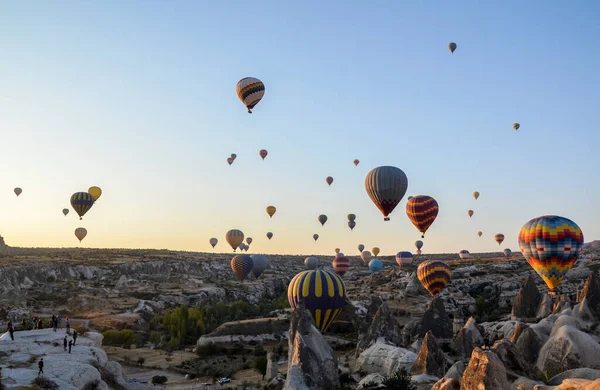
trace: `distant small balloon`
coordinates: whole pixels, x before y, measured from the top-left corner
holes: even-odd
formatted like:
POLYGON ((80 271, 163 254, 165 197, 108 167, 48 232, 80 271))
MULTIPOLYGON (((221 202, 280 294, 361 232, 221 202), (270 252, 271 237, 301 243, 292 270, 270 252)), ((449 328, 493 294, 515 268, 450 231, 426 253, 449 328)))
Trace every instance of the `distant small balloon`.
POLYGON ((359 252, 360 252, 362 253, 365 247, 363 244, 359 244, 358 247, 359 252))
POLYGON ((237 229, 231 229, 233 230, 229 230, 226 234, 226 240, 230 245, 234 251, 242 244, 243 244, 244 236, 243 232, 237 229))
POLYGON ((218 242, 218 239, 216 238, 211 238, 209 241, 210 244, 214 249, 218 242))
POLYGON ((273 237, 273 233, 272 232, 268 232, 266 235, 269 240, 273 237))
POLYGON ((503 234, 499 233, 500 234, 496 234, 494 238, 495 240, 498 244, 499 246, 504 240, 505 236, 503 234))
POLYGON ((396 254, 396 261, 399 266, 412 264, 413 258, 413 256, 411 252, 405 251, 401 251, 396 254))
POLYGON ((62 210, 62 211, 65 217, 66 216, 67 216, 69 212, 69 209, 65 208, 62 210))
POLYGON ((514 123, 513 126, 514 129, 517 130, 520 128, 520 124, 518 123, 514 123))
POLYGON ((305 265, 308 270, 313 270, 317 268, 319 263, 319 259, 316 257, 310 256, 312 257, 307 257, 304 262, 305 265))
POLYGON ((276 207, 271 205, 266 208, 267 215, 268 214, 272 219, 272 217, 276 212, 276 207))
POLYGON ((476 192, 473 192, 473 197, 477 200, 479 198, 480 194, 478 191, 474 191, 476 192))
POLYGON ((469 217, 472 217, 474 213, 474 211, 472 210, 468 210, 468 213, 469 217))
POLYGON ((360 161, 357 159, 356 158, 353 162, 355 166, 359 165, 360 161))
POLYGON ((505 257, 510 257, 512 253, 511 249, 507 248, 503 251, 505 257))
POLYGON ((263 82, 256 78, 252 77, 245 77, 238 82, 236 86, 236 92, 238 97, 246 107, 248 111, 248 113, 252 113, 252 109, 259 103, 264 96, 265 92, 265 86, 263 82))
POLYGON ((22 189, 18 187, 14 189, 14 193, 15 193, 17 197, 22 193, 22 189))
POLYGON ((235 160, 237 158, 237 154, 233 153, 229 156, 233 159, 231 160, 235 160))
POLYGON ((87 230, 84 228, 80 227, 75 230, 75 236, 79 239, 80 243, 87 235, 87 230))
POLYGON ((333 182, 334 181, 333 177, 329 176, 326 179, 327 184, 330 186, 333 182))
POLYGON ((259 151, 259 154, 263 161, 267 156, 268 154, 267 150, 263 149, 259 151))
POLYGON ((335 252, 337 255, 340 251, 340 248, 335 248, 335 252))
POLYGON ((322 226, 326 223, 327 219, 328 219, 326 215, 320 215, 318 216, 318 220, 322 225, 322 226))
POLYGON ((483 233, 481 232, 483 231, 478 231, 478 233, 477 233, 479 237, 481 237, 483 233))
POLYGON ((251 245, 251 244, 253 240, 251 237, 247 237, 246 240, 247 244, 250 245, 251 245))
POLYGON ((373 247, 371 251, 372 251, 373 255, 374 256, 376 257, 380 253, 380 249, 377 247, 373 247))
POLYGON ((343 276, 347 271, 350 265, 350 262, 348 258, 344 256, 338 257, 337 255, 332 262, 332 266, 335 271, 338 275, 343 276))
POLYGON ((451 52, 452 53, 456 50, 457 46, 456 43, 452 42, 451 41, 448 45, 448 48, 451 52))
POLYGON ((414 244, 417 249, 421 249, 423 246, 423 241, 419 240, 416 240, 414 244))
POLYGON ((260 277, 260 276, 266 269, 268 265, 268 260, 266 256, 261 254, 253 254, 255 255, 251 255, 251 257, 253 261, 253 265, 252 272, 256 278, 260 277))
POLYGON ((344 253, 340 252, 339 252, 335 255, 338 257, 344 257, 345 256, 344 253))
POLYGON ((102 193, 101 187, 93 186, 88 189, 88 193, 92 196, 93 200, 96 201, 101 197, 102 193))
POLYGON ((422 253, 422 252, 419 248, 416 252, 417 255, 421 255, 422 253))
POLYGON ((370 251, 362 251, 361 255, 360 256, 363 261, 364 265, 368 265, 369 261, 372 260, 373 257, 370 251))
POLYGON ((356 222, 352 221, 350 221, 349 220, 348 225, 351 230, 353 230, 356 225, 356 222))
POLYGON ((461 250, 459 253, 459 257, 462 259, 466 259, 470 258, 470 252, 467 250, 461 250))
POLYGON ((319 237, 319 235, 317 234, 313 234, 313 237, 314 241, 317 241, 319 237))
POLYGON ((228 159, 227 157, 227 162, 229 165, 233 165, 232 164, 234 160, 234 159, 230 157, 228 159))

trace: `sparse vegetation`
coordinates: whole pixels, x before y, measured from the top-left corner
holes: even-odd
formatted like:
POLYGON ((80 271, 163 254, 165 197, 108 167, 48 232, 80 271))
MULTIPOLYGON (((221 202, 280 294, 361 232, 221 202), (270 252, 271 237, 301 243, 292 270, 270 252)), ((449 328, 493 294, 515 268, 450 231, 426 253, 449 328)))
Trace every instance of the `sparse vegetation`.
POLYGON ((395 373, 391 375, 386 377, 382 382, 388 389, 405 390, 417 390, 417 385, 412 379, 410 373, 403 368, 399 368, 395 373))
POLYGON ((35 379, 32 383, 33 385, 37 385, 39 387, 43 389, 50 390, 58 390, 59 386, 54 382, 45 377, 41 376, 42 377, 39 376, 35 378, 35 379))
POLYGON ((153 376, 151 382, 153 385, 157 385, 165 384, 168 380, 169 379, 165 376, 159 375, 155 375, 157 376, 153 376))
POLYGON ((267 364, 268 362, 266 356, 262 356, 255 360, 254 365, 254 369, 255 369, 262 374, 262 380, 263 378, 263 381, 267 371, 267 364))
POLYGON ((136 339, 133 330, 121 330, 123 331, 115 330, 108 330, 103 333, 103 345, 112 346, 129 346, 134 343, 136 339))

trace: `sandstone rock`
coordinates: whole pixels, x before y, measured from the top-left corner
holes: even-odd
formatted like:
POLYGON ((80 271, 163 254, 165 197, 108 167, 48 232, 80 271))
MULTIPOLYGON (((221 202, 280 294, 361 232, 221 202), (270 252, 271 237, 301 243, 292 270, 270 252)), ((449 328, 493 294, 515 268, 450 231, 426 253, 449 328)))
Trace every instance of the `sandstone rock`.
POLYGON ((357 388, 362 389, 374 390, 385 389, 382 383, 385 378, 381 375, 377 373, 373 373, 366 376, 359 382, 357 388), (373 386, 374 383, 377 386, 373 386))
POLYGON ((389 344, 383 339, 379 339, 376 343, 360 354, 356 361, 355 366, 356 371, 362 370, 369 373, 378 373, 386 376, 392 374, 400 368, 405 368, 409 373, 417 357, 415 353, 404 348, 394 346, 389 344))
POLYGON ((507 339, 503 339, 495 343, 492 350, 499 358, 503 363, 505 367, 509 381, 513 381, 522 376, 525 377, 534 377, 536 373, 533 368, 522 356, 514 344, 507 339))
POLYGON ((580 295, 581 300, 585 299, 587 300, 587 304, 592 314, 594 314, 596 320, 600 320, 600 277, 597 273, 593 273, 588 276, 580 295))
POLYGON ((492 352, 488 351, 484 351, 477 347, 473 352, 472 356, 463 376, 460 390, 486 389, 484 390, 509 390, 510 386, 506 375, 506 371, 500 359, 492 352))
POLYGON ((525 324, 519 322, 509 341, 513 343, 525 361, 530 365, 535 365, 541 348, 543 345, 535 331, 525 324))
POLYGON ((510 390, 538 390, 540 389, 535 387, 537 386, 544 386, 546 385, 542 382, 538 381, 524 377, 520 377, 511 384, 510 390))
POLYGON ((267 365, 265 379, 270 380, 274 378, 279 374, 278 369, 277 363, 277 359, 274 353, 272 352, 268 352, 267 355, 267 365))
POLYGON ((456 380, 460 383, 462 382, 462 378, 465 370, 466 368, 465 361, 461 361, 459 360, 452 365, 450 369, 446 372, 445 377, 448 378, 452 378, 456 380))
POLYGON ((449 340, 453 338, 452 329, 453 327, 452 322, 447 314, 442 299, 438 296, 434 297, 417 326, 417 336, 422 339, 428 331, 431 331, 436 338, 444 340, 449 340))
POLYGON ((532 322, 535 320, 540 303, 542 298, 532 277, 528 275, 521 288, 515 297, 512 309, 512 312, 511 316, 513 320, 518 320, 526 322, 532 322))
POLYGON ((357 356, 363 351, 375 343, 379 338, 383 338, 388 342, 397 346, 402 345, 402 331, 396 319, 391 315, 387 303, 382 303, 379 309, 376 313, 370 326, 366 333, 362 334, 357 344, 356 354, 357 356))
POLYGON ((540 305, 536 314, 537 319, 538 318, 544 318, 552 314, 553 309, 553 305, 552 296, 548 294, 544 295, 540 303, 540 305))
POLYGON ((588 368, 578 368, 566 371, 565 371, 553 377, 548 381, 548 385, 556 386, 562 383, 565 379, 570 378, 576 378, 589 380, 593 381, 599 379, 600 379, 600 370, 588 368))
POLYGON ((453 378, 450 378, 444 377, 434 384, 431 390, 460 390, 460 382, 453 378))
POLYGON ((415 362, 414 363, 411 372, 414 375, 426 374, 439 377, 443 376, 446 370, 446 359, 435 337, 431 331, 427 331, 420 350, 415 362))

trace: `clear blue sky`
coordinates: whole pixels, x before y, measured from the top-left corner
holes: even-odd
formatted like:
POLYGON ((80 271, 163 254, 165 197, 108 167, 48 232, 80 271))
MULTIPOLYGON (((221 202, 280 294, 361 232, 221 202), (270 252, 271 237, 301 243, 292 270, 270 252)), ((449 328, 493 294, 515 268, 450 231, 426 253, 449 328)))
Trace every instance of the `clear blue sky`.
POLYGON ((573 219, 582 228, 587 241, 600 237, 598 199, 600 70, 600 4, 592 0, 573 2, 549 1, 458 2, 342 1, 221 1, 0 2, 0 232, 11 246, 77 246, 73 230, 81 225, 90 231, 82 245, 96 247, 141 247, 209 251, 209 237, 219 238, 219 251, 230 251, 223 238, 229 228, 238 228, 254 238, 251 252, 282 253, 332 253, 335 247, 356 255, 358 243, 380 247, 385 255, 411 249, 419 234, 406 217, 404 199, 386 223, 364 191, 364 176, 373 167, 392 164, 404 170, 410 180, 407 195, 428 194, 439 200, 440 215, 425 237, 424 252, 493 251, 508 247, 517 251, 517 232, 527 220, 548 213, 573 219), (101 186, 105 194, 80 223, 73 210, 66 219, 61 213, 73 191, 85 191, 91 184, 101 186), (259 77, 266 85, 266 95, 250 116, 235 95, 236 81, 245 76, 259 77), (344 215, 356 213, 358 226, 350 233, 344 215), (504 232, 507 241, 499 248, 492 236, 504 232), (279 208, 272 220, 264 210, 271 203, 279 208), (330 217, 324 228, 315 219, 323 212, 330 217), (263 163, 257 153, 263 147, 271 153, 263 163), (231 168, 225 161, 231 152, 239 155, 231 168), (446 47, 451 40, 459 45, 454 55, 446 47), (11 191, 16 185, 25 190, 18 199, 11 191), (330 188, 324 181, 329 174, 336 179, 330 188), (470 196, 475 189, 482 193, 477 202, 470 196), (265 239, 267 230, 276 234, 272 242, 265 239), (317 244, 312 241, 313 232, 322 235, 317 244), (514 122, 522 124, 518 133, 511 128, 514 122), (471 220, 467 215, 468 208, 476 212, 471 220))

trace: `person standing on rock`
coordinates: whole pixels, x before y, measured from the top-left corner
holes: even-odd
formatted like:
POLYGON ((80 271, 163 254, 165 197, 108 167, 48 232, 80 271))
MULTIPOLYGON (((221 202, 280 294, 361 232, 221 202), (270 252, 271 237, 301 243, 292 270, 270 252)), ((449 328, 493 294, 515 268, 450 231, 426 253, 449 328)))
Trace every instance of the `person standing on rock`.
POLYGON ((67 351, 67 343, 68 345, 67 338, 67 337, 66 334, 63 340, 64 351, 67 351))
POLYGON ((24 317, 22 320, 22 328, 23 332, 25 330, 27 330, 26 327, 26 320, 24 317))
POLYGON ((56 315, 52 315, 51 323, 51 327, 55 330, 56 330, 56 324, 55 326, 56 320, 56 315))
POLYGON ((78 335, 77 330, 74 330, 73 337, 73 345, 75 345, 77 338, 78 335))
POLYGON ((44 373, 43 370, 44 365, 43 358, 41 358, 38 364, 39 369, 38 376, 44 373))
POLYGON ((71 354, 72 344, 73 346, 73 341, 71 340, 69 340, 68 345, 68 353, 71 354))
POLYGON ((58 329, 62 329, 61 326, 61 318, 59 314, 57 317, 57 325, 58 329))
POLYGON ((43 329, 43 322, 41 318, 39 318, 37 324, 37 329, 43 329))
POLYGON ((13 328, 12 323, 10 323, 10 326, 8 330, 9 330, 10 336, 12 341, 14 341, 14 326, 13 328))
POLYGON ((32 316, 31 329, 31 330, 35 330, 36 324, 37 324, 37 320, 35 316, 33 318, 32 316))
POLYGON ((70 321, 69 317, 66 317, 66 333, 69 334, 70 334, 70 321))

